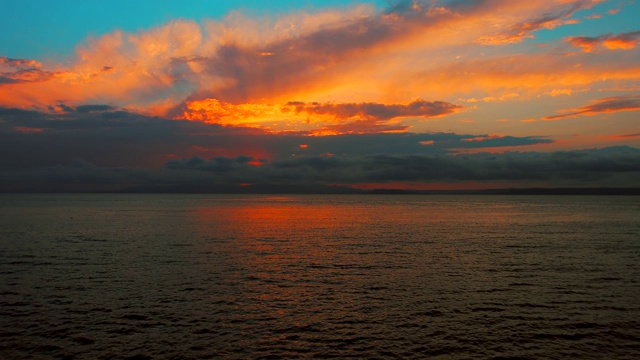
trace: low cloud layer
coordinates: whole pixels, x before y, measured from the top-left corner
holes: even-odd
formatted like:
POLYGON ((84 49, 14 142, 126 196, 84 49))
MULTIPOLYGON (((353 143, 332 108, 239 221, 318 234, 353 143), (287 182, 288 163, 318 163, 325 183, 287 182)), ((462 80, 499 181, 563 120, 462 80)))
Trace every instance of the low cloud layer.
POLYGON ((522 137, 481 134, 431 133, 388 133, 354 134, 318 137, 308 133, 272 134, 259 129, 231 127, 187 121, 178 121, 146 116, 107 106, 89 105, 76 107, 58 106, 65 111, 42 112, 0 107, 0 189, 4 191, 20 189, 58 189, 62 186, 85 186, 105 190, 137 187, 149 189, 160 186, 176 186, 184 190, 192 186, 196 189, 231 189, 241 185, 294 185, 299 187, 332 185, 357 186, 362 184, 409 183, 446 183, 461 184, 479 182, 489 187, 497 183, 518 186, 635 186, 640 179, 640 150, 628 147, 615 147, 606 149, 542 153, 517 151, 492 153, 492 149, 525 147, 553 143, 550 139, 539 137, 522 137))
POLYGON ((84 105, 73 107, 60 104, 52 111, 44 112, 11 108, 0 108, 0 167, 12 167, 54 165, 65 165, 78 157, 99 166, 148 167, 160 167, 168 160, 196 156, 207 159, 216 156, 247 156, 274 161, 295 156, 319 156, 325 154, 345 156, 389 154, 418 154, 452 152, 462 149, 529 145, 551 143, 550 139, 538 137, 489 136, 485 134, 418 133, 388 133, 346 134, 338 136, 312 136, 313 132, 272 133, 263 129, 234 127, 190 121, 178 121, 142 115, 105 105, 84 105))
POLYGON ((208 171, 225 178, 231 177, 240 182, 255 182, 274 181, 283 182, 300 180, 305 181, 331 183, 379 183, 405 181, 414 182, 421 181, 425 182, 504 181, 544 182, 553 181, 572 181, 576 184, 587 184, 610 177, 629 175, 629 181, 640 179, 640 150, 622 147, 597 150, 543 153, 519 153, 491 154, 487 153, 460 155, 447 154, 433 155, 386 155, 356 156, 322 156, 300 157, 277 161, 257 167, 248 165, 252 158, 214 158, 207 160, 196 158, 176 160, 167 163, 167 168, 174 169, 208 171))
POLYGON ((215 157, 207 160, 197 157, 169 160, 162 169, 134 169, 97 167, 77 159, 69 166, 43 167, 5 171, 0 175, 0 190, 31 189, 59 189, 64 185, 69 187, 93 185, 93 189, 145 189, 216 190, 235 189, 239 186, 278 186, 284 191, 287 187, 316 189, 336 185, 357 188, 370 183, 379 188, 392 187, 398 184, 423 184, 423 188, 445 183, 464 188, 465 184, 473 183, 475 187, 495 187, 495 183, 507 187, 635 187, 640 181, 640 150, 627 147, 620 147, 597 150, 542 153, 520 153, 456 155, 451 154, 429 155, 312 156, 267 162, 249 156, 227 157, 215 157))

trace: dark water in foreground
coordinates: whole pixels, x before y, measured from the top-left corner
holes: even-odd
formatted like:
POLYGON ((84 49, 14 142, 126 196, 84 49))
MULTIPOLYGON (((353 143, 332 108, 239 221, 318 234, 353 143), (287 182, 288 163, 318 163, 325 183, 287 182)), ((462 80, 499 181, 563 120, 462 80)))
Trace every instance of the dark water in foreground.
POLYGON ((49 358, 80 359, 303 358, 565 358, 640 359, 640 197, 396 196, 286 196, 80 195, 0 195, 0 359, 49 358))

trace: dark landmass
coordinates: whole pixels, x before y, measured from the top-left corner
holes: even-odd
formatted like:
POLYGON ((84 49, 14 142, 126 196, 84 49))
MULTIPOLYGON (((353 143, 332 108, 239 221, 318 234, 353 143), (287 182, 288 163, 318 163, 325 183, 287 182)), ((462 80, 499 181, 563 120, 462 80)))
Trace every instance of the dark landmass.
POLYGON ((512 194, 516 195, 520 194, 531 195, 640 195, 640 188, 530 188, 526 189, 505 189, 497 192, 497 194, 512 194))
POLYGON ((492 189, 456 190, 415 190, 387 189, 381 188, 368 190, 356 189, 346 186, 315 184, 298 185, 286 184, 246 184, 242 185, 224 184, 177 185, 173 184, 137 185, 115 184, 51 184, 41 185, 15 184, 11 186, 0 186, 0 193, 98 193, 183 194, 358 194, 403 195, 508 195, 640 195, 640 187, 624 188, 599 187, 595 188, 514 188, 492 189))
POLYGON ((518 188, 496 189, 460 190, 409 190, 387 189, 375 189, 369 192, 373 194, 421 194, 428 195, 449 194, 504 195, 640 195, 640 188, 608 188, 605 187, 601 188, 518 188))
POLYGON ((197 194, 355 194, 364 192, 347 187, 339 186, 315 185, 269 184, 234 185, 226 184, 217 184, 213 185, 200 185, 196 186, 184 185, 161 185, 129 187, 117 192, 124 193, 174 193, 197 194))

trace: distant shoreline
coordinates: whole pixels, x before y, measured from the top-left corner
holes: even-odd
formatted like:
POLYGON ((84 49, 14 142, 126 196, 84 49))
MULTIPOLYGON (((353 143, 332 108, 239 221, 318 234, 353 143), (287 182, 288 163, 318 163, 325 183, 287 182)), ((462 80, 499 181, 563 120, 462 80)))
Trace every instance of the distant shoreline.
POLYGON ((373 195, 617 195, 621 196, 640 195, 640 187, 628 188, 599 187, 593 188, 519 188, 444 190, 412 190, 379 188, 365 190, 336 186, 315 187, 293 186, 248 186, 243 187, 229 186, 192 186, 194 187, 165 185, 163 186, 127 187, 107 189, 103 187, 87 186, 34 187, 24 186, 17 186, 10 188, 0 188, 0 194, 75 194, 81 193, 104 194, 257 194, 290 194, 329 195, 350 194, 373 195))
POLYGON ((426 195, 449 194, 488 195, 640 195, 640 188, 507 188, 503 189, 489 189, 467 190, 418 190, 414 191, 410 190, 380 189, 375 189, 370 193, 379 194, 422 194, 426 195))

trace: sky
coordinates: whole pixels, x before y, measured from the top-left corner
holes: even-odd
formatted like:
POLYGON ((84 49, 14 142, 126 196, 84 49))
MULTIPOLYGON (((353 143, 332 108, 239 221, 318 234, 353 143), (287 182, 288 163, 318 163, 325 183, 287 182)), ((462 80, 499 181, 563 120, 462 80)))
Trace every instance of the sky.
POLYGON ((263 1, 163 0, 145 1, 2 0, 0 15, 0 191, 65 191, 175 189, 234 191, 238 189, 300 189, 311 192, 332 189, 469 189, 523 187, 638 187, 640 180, 640 2, 636 0, 507 0, 263 1))

